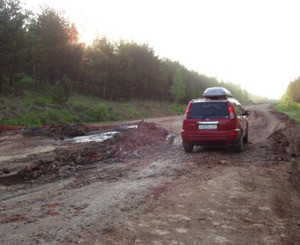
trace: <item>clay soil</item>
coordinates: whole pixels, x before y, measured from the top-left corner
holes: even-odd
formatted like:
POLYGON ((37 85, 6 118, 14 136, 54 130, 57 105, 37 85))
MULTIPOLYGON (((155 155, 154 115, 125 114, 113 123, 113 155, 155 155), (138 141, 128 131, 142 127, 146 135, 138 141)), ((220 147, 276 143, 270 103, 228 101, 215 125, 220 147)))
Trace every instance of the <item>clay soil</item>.
POLYGON ((291 120, 275 112, 269 104, 247 106, 251 113, 249 120, 249 142, 242 153, 235 153, 229 148, 208 148, 196 147, 191 154, 184 153, 180 136, 182 117, 159 118, 138 122, 138 127, 126 130, 118 125, 107 125, 77 126, 25 129, 0 133, 0 244, 249 244, 300 244, 300 186, 299 182, 300 146, 300 129, 291 120), (74 143, 68 139, 80 135, 87 135, 102 131, 115 130, 119 131, 118 135, 111 139, 101 142, 74 143))

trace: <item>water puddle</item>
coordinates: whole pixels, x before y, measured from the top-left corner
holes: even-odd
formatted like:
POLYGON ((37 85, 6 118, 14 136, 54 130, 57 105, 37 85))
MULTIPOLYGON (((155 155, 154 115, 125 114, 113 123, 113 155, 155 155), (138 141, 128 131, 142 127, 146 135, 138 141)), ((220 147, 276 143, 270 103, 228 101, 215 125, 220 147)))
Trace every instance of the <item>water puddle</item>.
POLYGON ((101 142, 108 139, 112 138, 119 133, 117 131, 113 131, 111 132, 107 132, 91 135, 82 136, 71 138, 73 139, 71 139, 66 140, 70 142, 79 143, 94 142, 101 142))
POLYGON ((136 125, 131 125, 129 126, 119 126, 114 129, 114 131, 98 133, 99 134, 88 135, 76 137, 69 139, 65 140, 68 142, 78 143, 95 142, 101 142, 106 140, 112 138, 121 132, 124 131, 138 128, 138 126, 136 125))
POLYGON ((131 126, 121 125, 123 126, 118 126, 113 130, 116 131, 126 131, 132 129, 137 129, 138 127, 138 125, 129 125, 131 126))

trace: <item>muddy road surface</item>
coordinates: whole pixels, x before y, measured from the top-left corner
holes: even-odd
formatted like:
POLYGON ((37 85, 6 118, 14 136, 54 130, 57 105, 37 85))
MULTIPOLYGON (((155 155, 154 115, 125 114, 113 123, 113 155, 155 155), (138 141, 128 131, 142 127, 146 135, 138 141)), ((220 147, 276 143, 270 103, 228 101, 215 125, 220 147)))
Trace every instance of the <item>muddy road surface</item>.
POLYGON ((242 153, 236 153, 227 148, 218 149, 197 147, 191 155, 184 153, 180 137, 181 123, 182 117, 158 118, 139 123, 129 128, 115 125, 76 129, 77 134, 88 136, 105 132, 114 137, 101 142, 80 141, 76 144, 71 136, 60 130, 39 129, 1 133, 0 142, 0 244, 248 244, 300 244, 300 190, 299 181, 300 129, 284 116, 273 111, 269 104, 248 106, 251 111, 249 137, 249 142, 242 153))

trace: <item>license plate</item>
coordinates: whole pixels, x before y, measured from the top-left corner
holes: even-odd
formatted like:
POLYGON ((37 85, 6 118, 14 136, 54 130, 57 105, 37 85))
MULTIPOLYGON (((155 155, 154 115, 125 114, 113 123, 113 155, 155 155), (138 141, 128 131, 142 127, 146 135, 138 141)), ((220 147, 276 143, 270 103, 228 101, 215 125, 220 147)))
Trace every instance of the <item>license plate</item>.
POLYGON ((217 125, 200 125, 197 127, 201 130, 208 130, 217 129, 217 125))

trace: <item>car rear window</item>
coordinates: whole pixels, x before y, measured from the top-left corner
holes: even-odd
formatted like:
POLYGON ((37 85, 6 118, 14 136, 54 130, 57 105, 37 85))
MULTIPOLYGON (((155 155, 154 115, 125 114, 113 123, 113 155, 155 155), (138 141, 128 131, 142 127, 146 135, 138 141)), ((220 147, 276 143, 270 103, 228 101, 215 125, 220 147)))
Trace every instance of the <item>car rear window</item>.
POLYGON ((229 118, 228 103, 223 101, 224 102, 196 102, 191 104, 190 109, 188 116, 188 118, 192 119, 195 118, 199 119, 208 118, 229 118))

